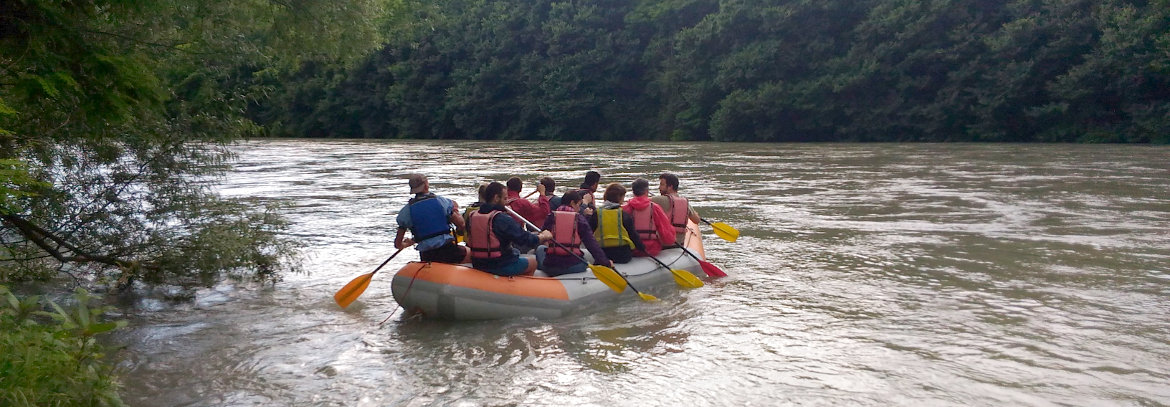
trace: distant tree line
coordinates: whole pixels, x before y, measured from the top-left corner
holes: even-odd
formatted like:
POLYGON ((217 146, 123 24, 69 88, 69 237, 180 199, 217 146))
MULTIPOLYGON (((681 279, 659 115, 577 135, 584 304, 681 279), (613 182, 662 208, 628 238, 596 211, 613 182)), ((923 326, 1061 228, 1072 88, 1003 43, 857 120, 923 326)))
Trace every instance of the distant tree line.
POLYGON ((250 106, 249 116, 277 136, 397 138, 588 140, 655 139, 738 141, 837 141, 1170 142, 1170 0, 1019 0, 1000 2, 977 0, 628 0, 561 1, 539 0, 441 0, 410 6, 409 24, 398 24, 382 50, 354 66, 318 62, 304 63, 296 74, 280 78, 267 102, 250 106))

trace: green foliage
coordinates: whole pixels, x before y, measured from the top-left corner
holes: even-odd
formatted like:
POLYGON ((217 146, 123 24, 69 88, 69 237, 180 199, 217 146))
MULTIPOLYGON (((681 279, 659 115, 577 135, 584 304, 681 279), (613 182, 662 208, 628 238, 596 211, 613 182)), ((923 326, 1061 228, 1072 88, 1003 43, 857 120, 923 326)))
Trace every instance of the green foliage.
POLYGON ((17 213, 23 210, 19 203, 21 199, 35 196, 34 189, 46 187, 45 183, 38 181, 28 173, 28 165, 22 161, 10 159, 0 159, 0 213, 6 214, 17 213))
POLYGON ((97 336, 125 326, 126 321, 107 321, 101 316, 108 310, 104 307, 94 307, 92 298, 83 290, 77 289, 72 298, 73 305, 68 308, 32 295, 21 300, 4 286, 0 286, 0 406, 38 406, 57 405, 80 406, 117 406, 123 404, 117 394, 118 384, 113 373, 113 366, 106 361, 107 348, 99 343, 97 336))
POLYGON ((405 18, 388 14, 406 6, 400 1, 362 0, 339 2, 247 0, 241 1, 31 0, 4 3, 0 17, 0 213, 4 220, 0 234, 0 281, 42 278, 58 269, 94 281, 124 285, 137 280, 203 285, 223 276, 272 282, 283 267, 294 266, 293 245, 282 232, 284 223, 277 214, 244 202, 220 199, 209 187, 232 160, 227 145, 243 136, 261 133, 261 128, 242 114, 275 89, 271 79, 305 61, 328 61, 333 66, 345 66, 381 43, 380 30, 405 18))
POLYGON ((1168 1, 1087 1, 863 0, 787 1, 689 0, 601 2, 446 0, 428 4, 426 26, 409 25, 402 37, 391 37, 382 51, 351 69, 306 69, 277 83, 272 103, 255 106, 248 114, 280 136, 505 139, 650 139, 756 141, 937 141, 1166 142, 1170 99, 1168 1))

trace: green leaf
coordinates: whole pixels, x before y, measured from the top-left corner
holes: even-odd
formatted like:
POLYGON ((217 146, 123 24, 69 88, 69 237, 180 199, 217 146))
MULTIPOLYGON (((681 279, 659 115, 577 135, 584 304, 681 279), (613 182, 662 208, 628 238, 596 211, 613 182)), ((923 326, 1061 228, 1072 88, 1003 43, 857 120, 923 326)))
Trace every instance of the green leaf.
POLYGON ((0 97, 0 115, 12 115, 17 113, 17 111, 7 105, 2 97, 0 97))
POLYGON ((84 335, 94 335, 114 330, 124 325, 125 324, 120 325, 116 322, 105 322, 101 323, 93 324, 85 328, 84 335))

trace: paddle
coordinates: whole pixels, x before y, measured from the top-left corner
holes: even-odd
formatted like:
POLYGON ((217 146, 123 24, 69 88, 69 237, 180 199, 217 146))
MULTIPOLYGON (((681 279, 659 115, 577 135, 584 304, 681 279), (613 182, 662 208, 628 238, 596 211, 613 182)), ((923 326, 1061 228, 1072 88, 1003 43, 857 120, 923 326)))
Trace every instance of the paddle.
POLYGON ((712 227, 716 235, 725 240, 731 242, 736 242, 740 232, 738 230, 731 226, 721 222, 712 223, 702 218, 700 218, 702 222, 706 223, 712 227))
MULTIPOLYGON (((616 292, 622 292, 627 285, 642 299, 646 301, 655 301, 658 299, 650 294, 642 293, 630 284, 627 278, 609 267, 591 264, 582 257, 571 252, 571 250, 553 239, 552 242, 566 251, 587 265, 596 277, 616 292)), ((534 228, 539 229, 536 225, 521 217, 525 223, 534 228)), ((511 213, 518 216, 511 208, 505 206, 505 209, 511 213)))
POLYGON ((367 288, 374 274, 376 273, 402 251, 405 247, 399 249, 372 272, 360 276, 354 279, 335 293, 334 298, 336 303, 343 308, 345 308, 358 298, 367 288))
POLYGON ((700 259, 688 250, 686 248, 682 248, 682 251, 690 256, 697 261, 700 265, 703 271, 710 277, 724 277, 728 275, 716 266, 704 260, 700 259))
POLYGON ((671 272, 676 283, 680 286, 688 288, 697 288, 701 287, 705 284, 692 274, 684 270, 672 269, 655 257, 651 256, 647 256, 662 267, 667 269, 671 272))

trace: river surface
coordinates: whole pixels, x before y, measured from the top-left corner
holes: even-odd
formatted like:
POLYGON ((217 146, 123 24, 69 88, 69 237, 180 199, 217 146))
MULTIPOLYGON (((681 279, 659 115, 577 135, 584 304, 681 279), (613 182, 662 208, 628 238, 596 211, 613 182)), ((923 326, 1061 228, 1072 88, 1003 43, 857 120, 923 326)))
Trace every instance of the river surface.
POLYGON ((1170 148, 1145 146, 921 144, 695 144, 436 142, 274 140, 238 145, 239 162, 219 188, 226 196, 255 198, 258 203, 286 200, 292 233, 305 244, 305 274, 289 275, 273 289, 224 285, 202 290, 188 303, 144 298, 127 314, 133 324, 116 338, 129 349, 121 353, 126 402, 139 406, 333 405, 355 406, 494 405, 597 406, 886 405, 1084 405, 1170 405, 1170 148), (467 205, 479 181, 522 177, 526 194, 540 175, 557 178, 559 192, 578 183, 589 168, 600 171, 604 185, 674 172, 682 178, 682 191, 708 220, 726 222, 742 232, 737 243, 724 242, 703 226, 707 257, 730 275, 693 290, 662 287, 658 302, 640 302, 635 296, 561 319, 452 322, 406 318, 388 292, 391 273, 419 256, 410 248, 387 265, 357 302, 343 311, 331 295, 354 277, 369 272, 393 252, 394 216, 409 197, 405 174, 427 173, 434 191, 467 205))

